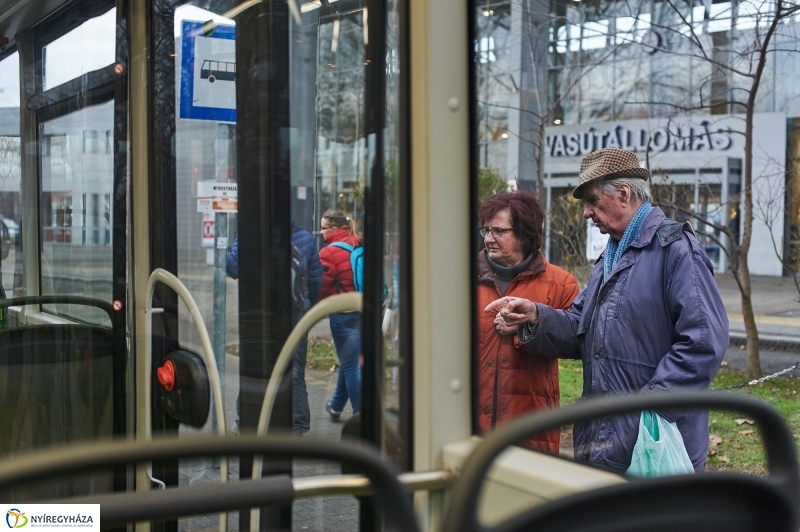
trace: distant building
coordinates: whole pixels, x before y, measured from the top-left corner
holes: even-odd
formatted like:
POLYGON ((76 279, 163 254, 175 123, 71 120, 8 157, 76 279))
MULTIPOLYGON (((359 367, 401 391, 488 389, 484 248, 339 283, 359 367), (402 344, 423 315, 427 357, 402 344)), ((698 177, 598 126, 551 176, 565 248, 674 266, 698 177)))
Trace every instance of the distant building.
MULTIPOLYGON (((769 21, 769 14, 757 11, 773 7, 762 3, 696 0, 680 14, 668 3, 660 1, 609 2, 541 1, 522 2, 479 2, 476 8, 477 29, 475 47, 478 73, 479 157, 481 166, 494 168, 509 178, 534 186, 541 171, 544 188, 540 193, 549 208, 555 198, 568 194, 576 184, 580 159, 589 151, 610 145, 637 150, 641 162, 653 170, 656 197, 668 187, 680 206, 714 223, 728 224, 736 233, 741 216, 739 205, 728 201, 741 191, 743 156, 743 107, 732 102, 745 96, 749 80, 713 64, 732 65, 738 51, 751 39, 756 27, 769 21), (718 129, 730 130, 730 142, 716 144, 705 131, 706 126, 713 136, 718 129), (709 60, 692 57, 701 45, 709 60), (676 144, 680 128, 687 133, 676 144)), ((773 250, 773 236, 785 255, 796 243, 800 222, 800 183, 796 177, 800 145, 795 139, 800 116, 797 86, 800 82, 800 55, 796 54, 800 24, 795 18, 788 20, 774 39, 755 106, 754 200, 762 206, 786 195, 785 205, 778 200, 779 213, 771 212, 772 235, 763 220, 756 217, 749 262, 753 274, 782 275, 782 266, 773 250)), ((711 230, 703 242, 719 272, 728 266, 716 240, 722 238, 719 231, 711 230)), ((549 237, 546 250, 557 257, 561 251, 552 249, 549 237)), ((671 215, 688 217, 674 209, 671 215)))

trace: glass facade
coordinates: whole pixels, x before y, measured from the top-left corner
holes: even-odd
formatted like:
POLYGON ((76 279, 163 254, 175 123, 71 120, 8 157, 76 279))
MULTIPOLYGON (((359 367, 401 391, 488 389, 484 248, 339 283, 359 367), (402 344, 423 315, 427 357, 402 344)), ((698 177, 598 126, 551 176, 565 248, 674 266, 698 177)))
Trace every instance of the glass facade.
MULTIPOLYGON (((511 184, 537 189, 551 212, 546 246, 552 260, 561 261, 569 251, 558 241, 571 231, 568 223, 551 214, 570 210, 568 205, 559 205, 576 183, 580 157, 589 152, 565 153, 575 159, 568 166, 551 157, 559 155, 558 130, 565 126, 587 131, 604 124, 626 125, 645 123, 668 129, 688 120, 715 124, 737 115, 741 121, 752 93, 754 114, 775 113, 783 128, 800 113, 796 91, 800 20, 792 13, 775 17, 775 4, 749 1, 674 3, 656 0, 638 0, 634 2, 553 0, 549 2, 526 1, 476 4, 475 59, 477 74, 479 166, 493 169, 511 184), (775 27, 765 51, 764 70, 757 70, 757 52, 771 24, 775 27)), ((784 253, 790 253, 790 234, 797 231, 797 201, 790 198, 785 216, 786 224, 756 221, 756 228, 775 237, 784 253)), ((755 188, 756 202, 774 210, 769 195, 783 197, 783 187, 793 199, 796 188, 792 171, 783 180, 770 171, 762 176, 770 185, 755 188)), ((676 159, 669 169, 684 172, 691 170, 702 191, 718 185, 703 168, 710 165, 695 160, 691 169, 676 159)), ((693 191, 689 209, 705 220, 705 203, 698 203, 693 191)), ((739 200, 726 192, 721 211, 739 212, 731 203, 739 200)), ((728 173, 731 190, 741 190, 741 174, 728 173)), ((762 274, 781 275, 777 257, 762 274)), ((642 166, 650 164, 648 155, 640 150, 639 156, 642 166)), ((786 157, 770 155, 784 170, 786 157)), ((709 243, 710 255, 718 256, 720 250, 709 243)), ((712 228, 708 239, 719 238, 719 231, 712 228)), ((729 166, 724 160, 710 166, 729 166)), ((743 161, 743 153, 729 156, 743 161)))
MULTIPOLYGON (((517 50, 512 51, 512 7, 510 3, 476 2, 474 8, 476 12, 475 19, 477 24, 475 49, 477 60, 477 103, 479 127, 478 134, 479 161, 481 166, 506 173, 509 140, 509 108, 513 106, 513 98, 519 91, 519 71, 514 69, 511 63, 511 57, 517 50)), ((517 38, 516 45, 520 46, 517 38)))

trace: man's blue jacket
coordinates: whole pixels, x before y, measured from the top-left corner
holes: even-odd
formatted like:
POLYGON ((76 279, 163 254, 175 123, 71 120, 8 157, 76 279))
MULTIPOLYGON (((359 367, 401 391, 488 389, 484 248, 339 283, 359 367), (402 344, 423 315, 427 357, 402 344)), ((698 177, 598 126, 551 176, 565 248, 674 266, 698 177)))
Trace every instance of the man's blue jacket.
MULTIPOLYGON (((689 228, 678 222, 667 219, 660 208, 655 208, 647 217, 639 234, 617 263, 607 280, 603 281, 603 255, 597 260, 585 290, 576 298, 568 312, 537 303, 539 314, 538 330, 524 345, 534 350, 564 358, 582 359, 584 371, 583 397, 681 389, 708 390, 726 352, 729 342, 728 318, 713 276, 713 267, 704 250, 689 228)), ((639 413, 608 417, 575 424, 573 435, 575 458, 621 471, 629 467, 639 428, 639 413)), ((669 421, 677 423, 695 470, 704 469, 708 446, 708 411, 658 412, 669 421)))

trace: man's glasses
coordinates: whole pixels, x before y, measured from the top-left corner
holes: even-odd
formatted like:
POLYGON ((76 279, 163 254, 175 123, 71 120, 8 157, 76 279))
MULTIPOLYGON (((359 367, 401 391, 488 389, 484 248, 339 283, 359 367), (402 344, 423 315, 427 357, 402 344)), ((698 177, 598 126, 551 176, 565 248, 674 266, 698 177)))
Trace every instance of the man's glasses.
POLYGON ((490 232, 495 239, 499 239, 503 237, 507 233, 513 231, 513 228, 500 228, 496 227, 490 228, 486 227, 482 227, 479 231, 481 237, 487 237, 490 232))

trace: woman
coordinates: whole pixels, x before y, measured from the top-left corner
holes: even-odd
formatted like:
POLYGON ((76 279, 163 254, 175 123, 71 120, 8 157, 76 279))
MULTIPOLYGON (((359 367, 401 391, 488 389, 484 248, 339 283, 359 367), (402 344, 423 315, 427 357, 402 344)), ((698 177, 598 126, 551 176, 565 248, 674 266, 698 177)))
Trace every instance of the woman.
MULTIPOLYGON (((349 398, 354 415, 361 411, 361 368, 360 364, 361 346, 361 317, 358 312, 334 314, 330 316, 330 327, 340 365, 336 387, 333 397, 325 404, 325 409, 334 421, 338 420, 349 398)), ((355 222, 340 210, 328 210, 323 215, 321 222, 322 235, 327 246, 322 248, 319 254, 323 270, 323 283, 320 299, 337 294, 355 291, 354 279, 351 263, 350 250, 331 244, 342 243, 354 248, 361 245, 355 222)))
MULTIPOLYGON (((542 243, 544 214, 540 202, 530 192, 518 191, 499 194, 491 198, 481 207, 479 216, 485 248, 479 252, 477 259, 478 281, 477 293, 478 299, 478 425, 481 431, 486 432, 526 412, 556 406, 559 402, 558 364, 556 359, 523 349, 515 335, 501 335, 495 328, 496 315, 484 312, 484 307, 502 296, 520 297, 566 310, 579 292, 577 283, 572 275, 560 268, 547 263, 540 249, 542 243)), ((559 449, 560 431, 556 429, 533 437, 526 442, 531 449, 557 454, 559 449)))

